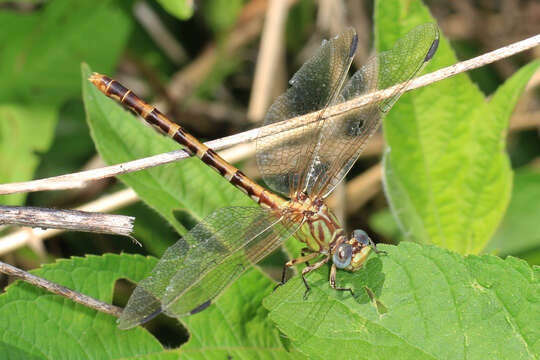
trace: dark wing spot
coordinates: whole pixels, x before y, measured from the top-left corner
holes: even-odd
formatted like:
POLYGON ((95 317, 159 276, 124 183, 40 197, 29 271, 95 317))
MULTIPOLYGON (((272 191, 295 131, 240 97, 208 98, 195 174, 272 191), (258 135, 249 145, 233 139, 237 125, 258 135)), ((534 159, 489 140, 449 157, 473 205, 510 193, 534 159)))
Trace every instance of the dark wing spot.
POLYGON ((190 315, 193 315, 200 312, 204 310, 211 305, 211 300, 209 300, 207 301, 190 311, 190 315))
POLYGON ((159 315, 162 311, 162 310, 160 307, 159 309, 155 311, 146 317, 141 321, 140 320, 140 324, 143 324, 151 320, 159 315))
POLYGON ((432 44, 424 60, 424 62, 426 62, 430 60, 434 55, 438 47, 439 41, 438 37, 432 44))
POLYGON ((354 56, 357 48, 358 42, 358 36, 355 34, 351 43, 351 45, 349 54, 349 58, 354 56))

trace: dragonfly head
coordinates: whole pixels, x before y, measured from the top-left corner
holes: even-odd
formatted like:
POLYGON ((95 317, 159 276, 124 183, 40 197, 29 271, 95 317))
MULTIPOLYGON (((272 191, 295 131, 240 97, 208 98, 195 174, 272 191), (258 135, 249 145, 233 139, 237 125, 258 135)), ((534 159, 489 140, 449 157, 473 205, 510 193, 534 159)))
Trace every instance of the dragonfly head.
POLYGON ((333 262, 337 268, 344 269, 350 271, 355 271, 362 267, 366 260, 372 248, 377 253, 382 252, 377 250, 375 245, 364 230, 354 230, 351 238, 347 241, 345 241, 338 245, 333 254, 333 262))

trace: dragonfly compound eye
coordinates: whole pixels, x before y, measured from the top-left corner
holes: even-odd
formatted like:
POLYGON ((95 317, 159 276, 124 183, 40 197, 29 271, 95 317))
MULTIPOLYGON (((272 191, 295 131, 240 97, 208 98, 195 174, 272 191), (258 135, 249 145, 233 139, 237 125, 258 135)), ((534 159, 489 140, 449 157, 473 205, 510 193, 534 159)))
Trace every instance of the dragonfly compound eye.
POLYGON ((361 245, 368 246, 370 246, 372 243, 371 239, 369 237, 365 231, 361 230, 354 230, 353 235, 354 239, 358 241, 361 245))
POLYGON ((349 243, 344 243, 340 245, 339 246, 333 256, 333 262, 336 266, 336 267, 341 269, 346 267, 351 263, 352 253, 352 247, 349 243))

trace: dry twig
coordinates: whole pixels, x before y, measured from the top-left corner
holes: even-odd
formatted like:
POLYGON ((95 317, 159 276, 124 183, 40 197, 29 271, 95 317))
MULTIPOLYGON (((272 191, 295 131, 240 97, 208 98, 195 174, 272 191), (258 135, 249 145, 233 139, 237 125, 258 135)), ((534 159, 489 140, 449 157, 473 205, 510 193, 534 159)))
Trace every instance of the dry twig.
POLYGON ((19 206, 10 206, 0 205, 0 225, 6 225, 6 224, 46 229, 61 229, 77 231, 128 236, 132 233, 134 217, 122 215, 117 215, 95 212, 87 212, 83 211, 19 206))
MULTIPOLYGON (((46 229, 48 230, 38 229, 24 228, 0 238, 0 256, 8 253, 16 249, 26 245, 30 241, 43 240, 49 238, 62 232, 64 230, 56 229, 46 229)), ((99 199, 78 208, 77 210, 93 212, 107 212, 130 204, 138 200, 138 197, 132 189, 126 189, 110 195, 107 195, 99 199)))
POLYGON ((116 317, 119 317, 122 312, 122 308, 103 302, 60 285, 29 273, 6 263, 0 262, 0 272, 9 275, 14 276, 26 282, 46 290, 52 293, 65 297, 85 306, 116 317))

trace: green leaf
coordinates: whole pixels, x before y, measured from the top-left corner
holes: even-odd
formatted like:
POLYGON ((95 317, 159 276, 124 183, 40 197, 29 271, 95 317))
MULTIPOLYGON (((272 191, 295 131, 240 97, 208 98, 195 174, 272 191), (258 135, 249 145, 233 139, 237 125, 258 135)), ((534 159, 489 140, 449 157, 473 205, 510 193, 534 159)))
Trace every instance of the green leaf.
MULTIPOLYGON (((18 281, 8 287, 6 292, 0 296, 0 352, 4 358, 17 359, 42 358, 55 359, 122 358, 159 352, 164 350, 157 340, 141 327, 127 331, 119 330, 116 326, 116 318, 90 309, 21 281, 18 281)), ((115 280, 124 276, 138 282, 155 264, 155 260, 136 255, 110 255, 92 256, 59 261, 54 264, 46 265, 31 273, 111 304, 115 280)))
POLYGON ((168 12, 172 15, 182 20, 189 19, 193 15, 194 9, 194 0, 158 0, 156 1, 168 12))
POLYGON ((539 268, 531 268, 523 261, 510 257, 505 260, 492 256, 461 256, 438 247, 404 242, 398 246, 380 245, 387 255, 371 256, 364 268, 355 273, 338 271, 337 285, 354 287, 356 299, 346 292, 339 292, 329 288, 327 271, 317 271, 308 276, 308 284, 313 285, 307 301, 303 299, 305 288, 297 276, 262 302, 270 311, 270 317, 298 350, 314 359, 531 359, 540 357, 540 293, 539 268), (370 298, 364 287, 369 289, 374 298, 370 298))
POLYGON ((226 358, 241 359, 298 359, 300 354, 287 352, 282 343, 281 335, 268 318, 268 312, 262 305, 262 300, 271 293, 275 284, 257 269, 251 269, 237 281, 212 305, 206 310, 198 314, 181 319, 192 335, 190 340, 181 350, 182 358, 191 359, 226 358))
MULTIPOLYGON (((521 70, 497 91, 491 102, 486 103, 484 96, 464 73, 404 95, 384 121, 384 133, 389 147, 384 156, 384 185, 389 202, 407 240, 436 244, 463 254, 476 253, 483 249, 493 234, 509 202, 512 179, 512 173, 507 155, 504 150, 507 123, 511 112, 527 81, 539 64, 534 62, 521 70)), ((433 20, 428 11, 419 1, 384 2, 378 1, 376 7, 376 43, 379 50, 387 49, 400 37, 416 25, 433 20)), ((441 35, 439 48, 430 64, 426 68, 428 72, 454 64, 457 60, 446 39, 441 35)))
MULTIPOLYGON (((51 144, 57 117, 57 111, 53 108, 48 106, 30 105, 24 106, 13 104, 0 104, 0 183, 23 181, 31 179, 33 174, 41 159, 40 153, 45 152, 51 144)), ((11 195, 0 195, 1 204, 22 205, 27 194, 13 194, 11 195)))
MULTIPOLYGON (((176 218, 175 213, 182 212, 191 216, 192 220, 199 221, 207 215, 221 207, 236 205, 256 205, 244 193, 234 188, 223 178, 198 159, 187 159, 179 162, 120 176, 121 180, 134 189, 143 201, 159 213, 181 233, 185 233, 186 229, 176 218)), ((114 101, 108 98, 94 87, 87 79, 91 72, 87 66, 83 66, 82 73, 83 81, 83 94, 89 127, 98 151, 106 163, 111 164, 133 160, 147 156, 179 149, 181 147, 168 138, 159 135, 152 128, 145 126, 114 101)))
POLYGON ((110 71, 116 62, 126 40, 130 27, 130 20, 117 5, 115 1, 107 0, 100 1, 82 0, 77 2, 65 1, 56 1, 45 3, 42 10, 31 13, 0 12, 0 25, 10 31, 0 31, 0 43, 2 47, 0 54, 0 77, 2 81, 0 88, 0 98, 3 102, 20 101, 46 104, 53 107, 62 103, 69 97, 75 95, 80 91, 79 64, 84 60, 102 71, 110 71))
POLYGON ((538 230, 538 214, 540 214, 540 172, 530 169, 521 169, 515 172, 514 184, 511 202, 500 226, 492 240, 484 251, 489 252, 495 252, 501 256, 512 254, 521 254, 531 251, 538 251, 540 247, 540 233, 538 230))

